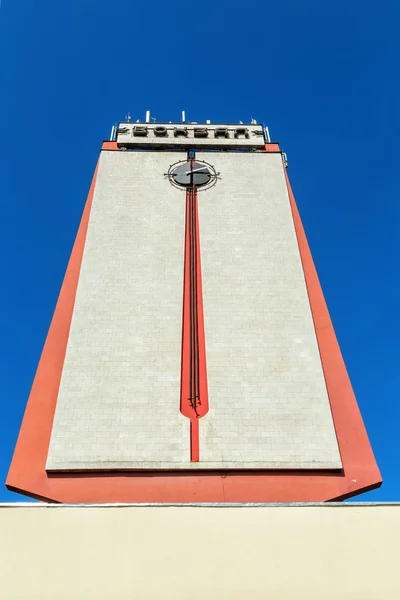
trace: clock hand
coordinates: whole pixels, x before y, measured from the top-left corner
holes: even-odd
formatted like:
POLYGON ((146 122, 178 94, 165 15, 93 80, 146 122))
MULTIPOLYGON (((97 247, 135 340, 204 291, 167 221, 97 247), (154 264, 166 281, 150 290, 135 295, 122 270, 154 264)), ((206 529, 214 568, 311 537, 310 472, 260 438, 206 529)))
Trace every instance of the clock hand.
MULTIPOLYGON (((200 167, 202 168, 198 168, 192 171, 188 171, 184 174, 186 175, 190 175, 188 174, 204 171, 205 168, 206 170, 206 167, 200 167)), ((209 172, 210 171, 206 171, 205 170, 204 174, 208 174, 209 172)))

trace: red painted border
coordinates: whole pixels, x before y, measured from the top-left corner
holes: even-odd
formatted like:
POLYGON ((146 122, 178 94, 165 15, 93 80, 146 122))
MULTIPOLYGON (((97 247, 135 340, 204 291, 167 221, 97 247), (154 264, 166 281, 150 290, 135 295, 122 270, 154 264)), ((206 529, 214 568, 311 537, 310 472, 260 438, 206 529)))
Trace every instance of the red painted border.
POLYGON ((31 390, 6 484, 11 489, 15 488, 35 497, 43 497, 54 500, 51 487, 44 472, 62 369, 65 355, 80 269, 98 168, 97 164, 85 207, 53 317, 31 390))
POLYGON ((347 480, 346 488, 341 490, 340 496, 349 495, 363 488, 378 487, 382 483, 381 478, 347 372, 330 317, 297 207, 287 174, 286 168, 285 174, 292 211, 311 308, 328 392, 345 476, 347 480))
POLYGON ((102 150, 107 150, 120 151, 122 150, 118 147, 117 142, 113 141, 104 141, 102 145, 102 150))
MULTIPOLYGON (((45 470, 48 447, 74 303, 96 176, 95 174, 69 264, 29 398, 7 481, 8 488, 41 499, 66 503, 145 502, 294 502, 323 501, 346 498, 379 486, 381 479, 344 364, 325 302, 289 182, 288 189, 306 282, 343 465, 342 472, 299 472, 277 471, 242 472, 189 472, 61 474, 48 475, 45 470)), ((103 147, 108 151, 116 148, 103 147)))
POLYGON ((280 148, 278 143, 266 143, 264 147, 264 149, 260 150, 261 152, 280 153, 280 148))

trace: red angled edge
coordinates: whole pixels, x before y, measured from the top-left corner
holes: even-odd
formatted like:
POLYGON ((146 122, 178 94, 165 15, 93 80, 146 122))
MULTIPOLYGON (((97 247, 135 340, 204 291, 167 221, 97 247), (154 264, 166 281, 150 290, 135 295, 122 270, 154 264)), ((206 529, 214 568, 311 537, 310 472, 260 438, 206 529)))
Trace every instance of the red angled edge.
MULTIPOLYGON (((341 500, 380 486, 381 478, 353 392, 333 328, 289 182, 287 182, 290 201, 328 393, 343 465, 343 471, 277 471, 239 472, 225 471, 203 472, 161 472, 149 474, 137 472, 46 474, 45 467, 55 408, 68 338, 97 172, 96 169, 81 222, 27 405, 6 484, 9 489, 44 501, 68 503, 151 502, 301 502, 341 500)), ((115 142, 104 142, 102 151, 119 151, 115 142)), ((265 152, 280 152, 278 144, 266 144, 265 152)))

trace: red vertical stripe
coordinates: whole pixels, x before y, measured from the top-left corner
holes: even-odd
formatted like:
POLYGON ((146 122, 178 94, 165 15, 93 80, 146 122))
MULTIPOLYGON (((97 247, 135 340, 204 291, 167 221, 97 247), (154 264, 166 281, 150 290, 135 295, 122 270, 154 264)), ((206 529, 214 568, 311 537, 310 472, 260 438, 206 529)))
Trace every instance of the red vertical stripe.
POLYGON ((200 237, 198 213, 198 198, 197 191, 193 188, 189 188, 186 193, 185 255, 184 272, 183 315, 181 389, 180 409, 183 415, 190 419, 191 455, 191 461, 196 462, 200 461, 199 436, 199 419, 208 412, 208 399, 204 324, 202 294, 202 286, 200 248, 200 237))

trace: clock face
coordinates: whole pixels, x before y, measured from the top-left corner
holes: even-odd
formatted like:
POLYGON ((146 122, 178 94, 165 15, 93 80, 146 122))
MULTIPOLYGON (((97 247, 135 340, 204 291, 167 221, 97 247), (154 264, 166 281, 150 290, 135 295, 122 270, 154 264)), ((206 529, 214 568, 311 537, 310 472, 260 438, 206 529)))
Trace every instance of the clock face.
POLYGON ((209 184, 216 175, 214 169, 206 163, 197 161, 187 161, 171 167, 169 174, 170 180, 176 185, 184 187, 201 187, 209 184))

